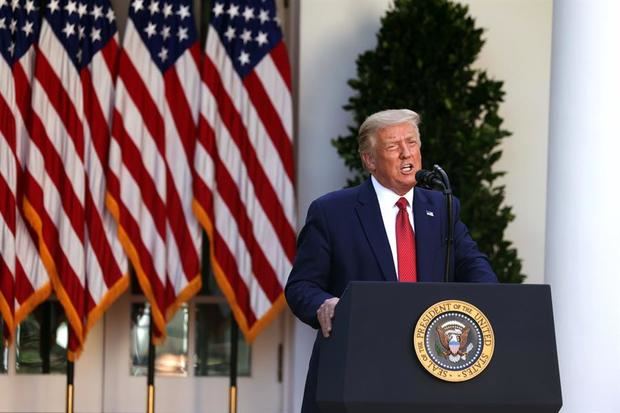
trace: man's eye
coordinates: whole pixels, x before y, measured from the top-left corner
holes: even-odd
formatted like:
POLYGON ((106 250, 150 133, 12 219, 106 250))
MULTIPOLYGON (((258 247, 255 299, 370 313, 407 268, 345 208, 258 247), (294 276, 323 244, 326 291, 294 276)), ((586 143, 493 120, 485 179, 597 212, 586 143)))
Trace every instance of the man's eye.
POLYGON ((391 144, 392 145, 387 145, 385 149, 388 151, 392 151, 397 149, 397 145, 391 144))

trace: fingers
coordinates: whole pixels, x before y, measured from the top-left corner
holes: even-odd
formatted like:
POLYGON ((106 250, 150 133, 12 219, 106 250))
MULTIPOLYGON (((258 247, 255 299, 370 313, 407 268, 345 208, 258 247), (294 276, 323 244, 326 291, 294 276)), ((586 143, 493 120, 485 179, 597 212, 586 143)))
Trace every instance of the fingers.
POLYGON ((317 316, 321 329, 323 336, 327 338, 330 334, 332 329, 332 319, 335 313, 335 308, 339 300, 339 299, 335 297, 325 300, 321 305, 317 311, 317 316))
POLYGON ((329 337, 332 327, 331 318, 327 315, 327 311, 323 311, 320 318, 319 323, 320 321, 322 333, 325 338, 329 337))

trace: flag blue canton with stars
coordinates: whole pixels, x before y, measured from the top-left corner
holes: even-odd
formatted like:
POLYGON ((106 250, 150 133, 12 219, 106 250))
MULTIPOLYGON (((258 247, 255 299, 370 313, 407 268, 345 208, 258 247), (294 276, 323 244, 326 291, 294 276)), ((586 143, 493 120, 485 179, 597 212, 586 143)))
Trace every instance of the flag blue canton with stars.
POLYGON ((133 0, 130 6, 129 17, 133 22, 137 31, 151 54, 151 58, 163 73, 172 65, 173 65, 180 55, 197 40, 197 34, 193 17, 191 2, 187 0, 167 1, 149 0, 133 0))
POLYGON ((49 0, 45 12, 45 18, 58 39, 62 44, 72 62, 79 70, 88 65, 96 53, 105 46, 108 41, 116 32, 115 17, 108 0, 93 0, 86 2, 71 0, 49 0))
POLYGON ((38 6, 39 1, 31 0, 0 0, 0 53, 11 67, 18 59, 20 59, 29 48, 38 38, 40 27, 40 22, 38 6))
POLYGON ((216 1, 211 11, 211 25, 217 32, 238 74, 243 78, 282 40, 282 34, 276 14, 275 4, 273 0, 235 0, 231 1, 216 1))

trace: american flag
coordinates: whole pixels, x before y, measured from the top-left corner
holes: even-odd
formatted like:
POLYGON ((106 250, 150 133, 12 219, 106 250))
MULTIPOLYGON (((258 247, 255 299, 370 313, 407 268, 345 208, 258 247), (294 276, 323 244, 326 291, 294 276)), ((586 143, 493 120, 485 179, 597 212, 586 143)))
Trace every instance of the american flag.
POLYGON ((40 258, 35 244, 22 217, 22 182, 24 173, 23 166, 30 139, 25 126, 30 115, 30 90, 35 52, 34 44, 38 38, 40 26, 40 16, 38 8, 33 0, 23 1, 14 1, 0 0, 0 199, 0 311, 5 321, 4 336, 11 342, 15 328, 28 314, 32 309, 49 296, 51 288, 47 274, 40 258))
POLYGON ((284 305, 283 289, 295 252, 295 207, 290 66, 273 0, 235 1, 214 1, 207 37, 205 62, 203 66, 199 142, 196 153, 195 212, 208 233, 211 244, 211 262, 218 283, 230 303, 237 321, 246 338, 251 341, 284 305))
POLYGON ((27 160, 28 177, 25 191, 26 201, 25 206, 26 216, 39 237, 39 250, 49 274, 57 296, 64 308, 71 328, 69 344, 69 358, 74 359, 79 355, 88 330, 103 312, 127 287, 126 262, 121 246, 117 239, 115 222, 105 209, 106 172, 110 139, 109 131, 119 46, 114 15, 108 0, 51 0, 46 4, 38 46, 32 90, 31 106, 33 111, 29 128, 31 139, 27 160))
POLYGON ((135 269, 140 286, 151 305, 156 342, 165 337, 165 326, 178 307, 200 289, 199 256, 201 245, 201 229, 192 211, 192 182, 194 173, 191 160, 194 158, 200 87, 200 50, 190 1, 132 0, 130 4, 117 85, 110 162, 111 169, 108 206, 119 222, 119 236, 135 269))

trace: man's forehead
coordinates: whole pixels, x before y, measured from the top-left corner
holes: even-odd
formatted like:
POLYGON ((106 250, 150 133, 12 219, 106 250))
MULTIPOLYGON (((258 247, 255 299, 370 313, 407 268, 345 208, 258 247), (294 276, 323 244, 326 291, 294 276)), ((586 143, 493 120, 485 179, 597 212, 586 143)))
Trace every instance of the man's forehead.
POLYGON ((412 137, 419 138, 419 132, 416 126, 415 126, 410 123, 403 123, 399 124, 390 126, 383 128, 378 131, 378 136, 383 140, 389 141, 412 137))

